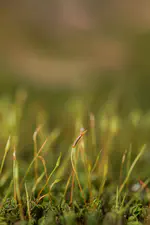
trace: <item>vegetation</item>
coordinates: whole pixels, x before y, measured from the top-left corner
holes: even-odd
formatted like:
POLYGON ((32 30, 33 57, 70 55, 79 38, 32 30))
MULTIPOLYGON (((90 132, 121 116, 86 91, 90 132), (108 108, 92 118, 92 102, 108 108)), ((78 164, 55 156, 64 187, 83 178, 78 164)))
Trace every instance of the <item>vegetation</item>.
POLYGON ((44 99, 31 97, 25 90, 18 90, 15 96, 11 95, 1 96, 0 103, 0 125, 1 129, 0 138, 1 151, 0 182, 0 225, 13 224, 19 225, 30 224, 37 224, 41 225, 58 224, 62 225, 67 224, 83 224, 87 225, 91 224, 116 225, 131 225, 150 224, 149 207, 150 202, 149 175, 149 161, 150 111, 144 112, 141 107, 135 107, 135 103, 131 97, 126 99, 122 93, 115 91, 104 93, 100 97, 94 98, 95 92, 90 97, 89 93, 80 93, 78 96, 65 94, 63 96, 55 94, 44 103, 44 99))

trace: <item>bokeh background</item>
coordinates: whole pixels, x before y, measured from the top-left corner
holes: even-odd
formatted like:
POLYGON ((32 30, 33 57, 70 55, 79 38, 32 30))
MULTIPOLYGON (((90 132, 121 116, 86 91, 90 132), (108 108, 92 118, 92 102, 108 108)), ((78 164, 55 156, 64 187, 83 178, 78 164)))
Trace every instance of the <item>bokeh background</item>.
MULTIPOLYGON (((18 132, 20 137, 21 149, 25 149, 26 157, 32 146, 32 136, 36 127, 46 121, 47 127, 50 131, 59 127, 63 131, 58 139, 62 149, 64 149, 72 143, 74 132, 75 122, 75 118, 82 117, 83 125, 88 128, 90 112, 101 115, 100 119, 103 121, 101 112, 106 110, 110 115, 121 116, 125 122, 131 111, 134 111, 133 115, 135 124, 142 112, 144 115, 149 112, 150 104, 149 98, 150 94, 150 0, 98 0, 57 0, 45 1, 33 0, 19 1, 1 0, 0 5, 0 84, 1 106, 1 123, 7 119, 8 126, 5 133, 6 122, 4 122, 4 128, 1 124, 2 131, 1 144, 3 147, 9 133, 18 132), (13 119, 12 113, 17 104, 21 104, 26 98, 26 102, 22 109, 23 113, 21 119, 21 124, 16 124, 13 119), (13 122, 19 130, 19 132, 14 129, 13 122)), ((124 141, 128 146, 127 138, 132 139, 129 134, 124 137, 124 141)), ((145 128, 146 135, 149 128, 145 128)), ((57 144, 53 147, 57 148, 57 144)))
POLYGON ((123 1, 110 1, 72 0, 64 1, 60 0, 42 1, 18 1, 2 0, 0 4, 0 47, 1 77, 10 74, 11 79, 24 83, 30 84, 42 88, 54 88, 63 87, 71 89, 80 87, 82 88, 88 85, 88 78, 94 82, 100 76, 128 76, 128 78, 132 76, 144 76, 150 72, 149 63, 150 9, 150 4, 148 0, 140 1, 123 1))

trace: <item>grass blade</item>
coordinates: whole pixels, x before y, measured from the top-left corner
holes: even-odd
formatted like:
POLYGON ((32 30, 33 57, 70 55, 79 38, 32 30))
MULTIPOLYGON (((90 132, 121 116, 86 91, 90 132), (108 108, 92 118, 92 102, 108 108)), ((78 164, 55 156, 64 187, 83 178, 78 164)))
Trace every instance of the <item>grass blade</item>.
POLYGON ((42 151, 45 146, 47 142, 47 138, 42 145, 36 156, 34 157, 29 166, 21 182, 21 187, 22 185, 25 180, 27 176, 35 161, 38 157, 42 151))
POLYGON ((119 195, 121 193, 125 186, 128 181, 133 169, 134 169, 135 166, 137 162, 143 154, 145 150, 146 146, 145 144, 141 149, 139 153, 136 157, 131 166, 123 183, 120 187, 119 191, 119 195))
POLYGON ((27 211, 29 220, 30 222, 32 218, 31 217, 30 207, 29 196, 26 183, 25 184, 25 190, 26 194, 27 206, 27 211))
POLYGON ((10 145, 11 137, 9 137, 7 142, 6 145, 5 149, 4 154, 0 168, 0 175, 1 175, 5 161, 7 154, 10 148, 10 145))
POLYGON ((60 164, 61 156, 61 152, 59 156, 59 157, 53 170, 50 174, 45 184, 42 188, 38 194, 38 198, 39 198, 41 194, 46 187, 48 185, 49 181, 54 173, 56 171, 60 164))

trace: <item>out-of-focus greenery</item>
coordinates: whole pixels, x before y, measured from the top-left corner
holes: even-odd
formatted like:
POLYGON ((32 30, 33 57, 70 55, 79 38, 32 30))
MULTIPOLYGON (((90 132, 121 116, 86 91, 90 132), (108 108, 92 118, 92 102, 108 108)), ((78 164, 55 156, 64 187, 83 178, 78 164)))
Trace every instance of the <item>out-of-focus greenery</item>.
POLYGON ((109 78, 104 75, 104 79, 97 85, 93 83, 89 89, 76 91, 66 90, 38 90, 26 85, 21 89, 18 84, 8 82, 9 90, 3 90, 0 99, 0 123, 1 131, 0 136, 1 154, 1 162, 4 161, 4 166, 1 171, 0 186, 1 193, 0 224, 13 224, 18 221, 21 224, 38 224, 100 224, 103 220, 103 224, 139 224, 148 219, 149 191, 149 151, 150 129, 150 113, 148 104, 142 104, 142 99, 145 99, 145 94, 139 96, 140 85, 135 86, 132 82, 128 85, 127 80, 122 81, 120 78, 115 80, 109 78), (87 132, 74 150, 78 152, 76 158, 73 158, 76 170, 74 171, 71 159, 72 145, 75 139, 79 136, 81 127, 87 129, 87 132), (38 158, 37 153, 47 138, 47 140, 38 158), (5 149, 5 145, 10 135, 10 143, 5 149), (74 178, 75 185, 72 183, 74 178), (16 156, 13 155, 16 150, 16 156))
MULTIPOLYGON (((149 167, 150 155, 149 149, 150 143, 150 51, 150 30, 135 28, 134 17, 126 21, 127 17, 124 10, 122 15, 118 8, 119 4, 116 0, 115 7, 108 7, 108 2, 97 2, 100 8, 93 5, 93 1, 86 1, 92 14, 97 21, 97 25, 86 30, 61 27, 61 15, 58 21, 54 12, 52 16, 55 26, 45 23, 47 19, 42 17, 36 20, 41 22, 31 24, 30 18, 19 22, 18 17, 13 20, 16 11, 2 10, 1 31, 2 40, 1 44, 2 50, 0 54, 0 158, 0 225, 35 224, 41 225, 58 224, 96 225, 100 224, 107 225, 137 225, 150 223, 150 213, 149 209, 150 203, 149 167), (10 63, 13 69, 13 61, 10 57, 20 57, 17 50, 14 55, 15 46, 20 48, 20 54, 27 56, 36 52, 40 55, 57 59, 73 60, 88 59, 92 66, 85 74, 87 84, 83 87, 73 89, 72 86, 57 88, 31 85, 31 83, 12 72, 10 63), (110 47, 110 53, 116 50, 119 43, 119 51, 123 51, 123 58, 121 62, 117 59, 114 66, 103 69, 99 65, 102 58, 101 48, 104 43, 103 50, 107 47, 105 59, 102 65, 106 62, 110 47), (81 133, 83 138, 74 148, 73 143, 81 133), (88 131, 84 134, 80 131, 84 129, 88 131)), ((111 60, 115 54, 110 55, 111 60)), ((56 5, 62 3, 58 1, 56 5)), ((68 25, 68 20, 64 21, 68 25)), ((18 68, 15 63, 14 68, 18 68)))

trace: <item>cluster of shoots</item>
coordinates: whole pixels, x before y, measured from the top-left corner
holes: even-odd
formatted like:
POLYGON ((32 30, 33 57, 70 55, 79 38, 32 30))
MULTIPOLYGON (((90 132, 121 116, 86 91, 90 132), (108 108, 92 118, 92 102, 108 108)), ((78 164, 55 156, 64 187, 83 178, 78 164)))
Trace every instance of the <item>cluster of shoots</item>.
POLYGON ((7 191, 2 201, 1 206, 2 207, 5 202, 12 192, 12 188, 13 190, 13 197, 17 204, 18 203, 20 215, 20 219, 22 220, 26 219, 24 217, 23 205, 22 200, 22 195, 21 195, 23 188, 25 191, 27 206, 27 210, 29 222, 32 218, 31 217, 30 207, 31 197, 35 195, 34 194, 37 189, 39 183, 43 181, 42 180, 45 176, 45 182, 42 187, 38 190, 38 194, 36 200, 37 205, 43 198, 48 196, 49 197, 49 201, 51 201, 51 192, 54 185, 58 183, 62 179, 55 179, 50 185, 50 182, 51 178, 59 166, 60 165, 61 157, 61 153, 59 156, 57 160, 56 164, 54 168, 51 172, 52 173, 48 174, 46 163, 44 158, 41 154, 48 141, 47 137, 38 151, 37 138, 38 132, 40 131, 41 127, 41 125, 35 132, 33 136, 34 146, 34 157, 33 159, 29 165, 22 179, 19 179, 19 164, 18 164, 16 148, 12 142, 11 144, 11 140, 10 136, 9 138, 6 145, 0 169, 0 176, 2 175, 4 167, 6 157, 9 151, 12 147, 13 144, 13 148, 12 156, 13 164, 13 177, 11 181, 7 191), (33 166, 34 168, 34 175, 35 181, 31 193, 29 194, 27 182, 27 178, 33 166), (42 163, 43 167, 43 172, 39 176, 38 169, 39 171, 38 164, 39 166, 38 161, 39 159, 42 163), (48 190, 49 189, 48 193, 44 194, 43 193, 48 186, 48 190))
MULTIPOLYGON (((30 201, 32 197, 35 193, 37 191, 36 203, 39 204, 44 198, 48 198, 51 203, 53 197, 52 192, 53 187, 62 180, 61 168, 65 167, 67 159, 64 156, 64 162, 62 166, 60 166, 61 160, 61 152, 52 171, 49 174, 43 152, 48 142, 50 146, 55 138, 50 139, 46 138, 40 147, 38 147, 38 138, 40 131, 41 133, 42 126, 39 126, 34 133, 33 137, 34 147, 34 155, 33 159, 26 170, 21 180, 19 177, 19 166, 17 156, 17 152, 16 145, 12 146, 10 136, 6 145, 5 150, 0 169, 0 177, 2 174, 5 160, 9 150, 13 147, 13 178, 11 181, 5 196, 2 201, 1 207, 8 197, 13 189, 14 196, 14 200, 18 203, 20 214, 21 220, 25 220, 24 215, 22 200, 22 190, 24 190, 26 198, 28 219, 30 220, 32 219, 30 207, 30 201), (34 183, 31 191, 29 191, 28 184, 28 176, 32 168, 34 169, 34 183), (39 164, 42 164, 43 172, 40 174, 39 164), (55 173, 57 179, 51 179, 55 173), (38 187, 42 182, 42 186, 38 187), (43 179, 45 180, 43 185, 43 179)), ((79 190, 80 195, 83 200, 84 204, 89 204, 97 198, 100 199, 104 191, 108 173, 109 169, 109 162, 108 155, 109 147, 113 138, 112 132, 111 134, 111 138, 106 138, 103 145, 103 149, 98 152, 93 162, 92 163, 86 151, 86 145, 84 141, 84 137, 88 130, 81 129, 79 136, 76 138, 71 147, 71 152, 69 156, 71 164, 71 172, 69 176, 65 185, 65 189, 63 195, 63 200, 65 201, 68 190, 70 194, 70 206, 72 206, 74 200, 74 196, 75 188, 79 190), (93 184, 92 178, 93 174, 97 174, 99 181, 99 188, 97 196, 93 193, 93 184), (80 171, 78 171, 78 167, 79 159, 82 161, 86 179, 87 180, 87 184, 81 181, 80 176, 80 171), (85 190, 86 187, 88 187, 89 196, 87 200, 85 190)), ((131 164, 131 147, 123 153, 120 169, 120 175, 119 182, 117 187, 116 196, 116 208, 118 208, 119 200, 121 193, 125 190, 128 185, 129 179, 134 168, 136 164, 145 151, 146 146, 144 144, 131 164), (123 172, 125 165, 125 161, 127 161, 126 165, 127 167, 127 173, 125 177, 123 176, 123 172)), ((90 115, 91 127, 91 134, 93 150, 94 154, 96 153, 96 146, 95 123, 95 118, 93 114, 90 115)), ((147 185, 149 181, 143 182, 145 181, 140 180, 141 190, 144 189, 149 192, 147 185)), ((123 208, 123 206, 125 201, 125 197, 124 197, 121 204, 123 208)), ((130 204, 133 202, 131 200, 130 204)))

